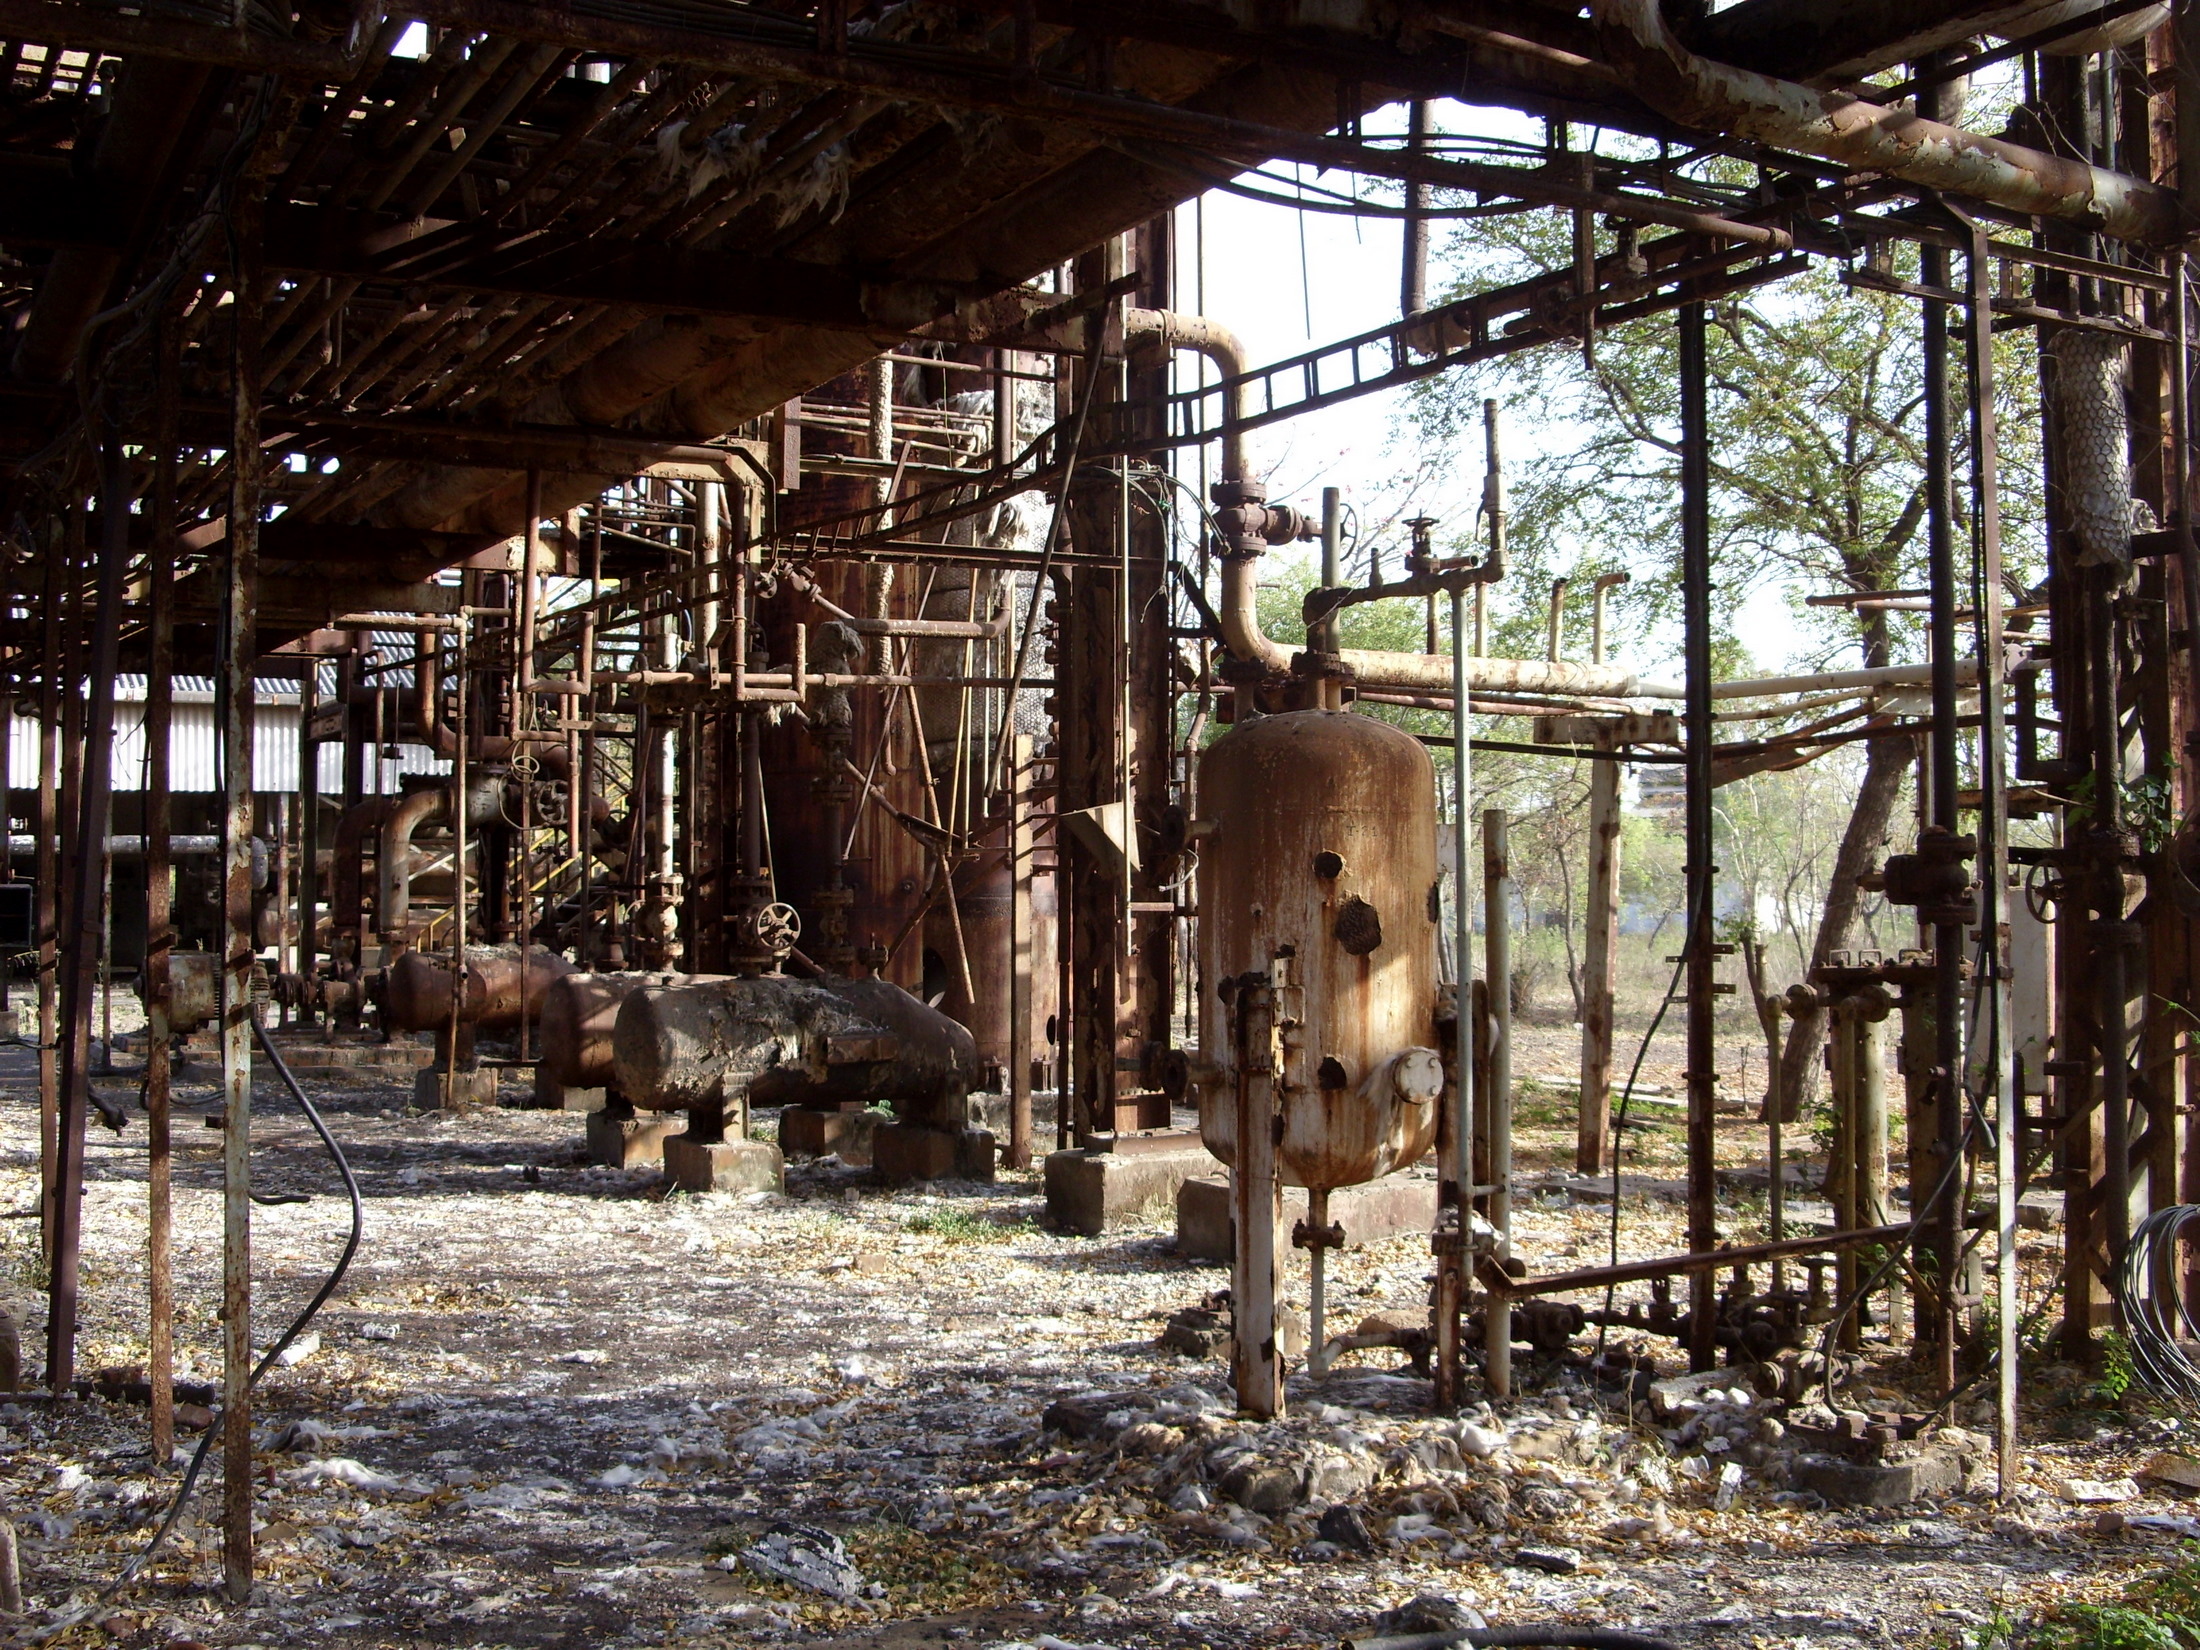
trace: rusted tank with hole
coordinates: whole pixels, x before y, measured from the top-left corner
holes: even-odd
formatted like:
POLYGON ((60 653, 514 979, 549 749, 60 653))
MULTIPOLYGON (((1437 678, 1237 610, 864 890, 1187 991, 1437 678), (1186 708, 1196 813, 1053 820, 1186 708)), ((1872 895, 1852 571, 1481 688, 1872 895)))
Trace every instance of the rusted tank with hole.
POLYGON ((455 997, 459 1024, 494 1033, 517 1028, 523 1015, 539 1017, 547 988, 574 971, 571 962, 538 946, 529 949, 524 965, 517 945, 467 947, 461 987, 460 972, 447 953, 407 951, 387 969, 381 999, 385 1026, 396 1032, 438 1031, 452 1024, 455 997))
POLYGON ((753 1106, 891 1103, 905 1120, 960 1126, 962 1102, 982 1076, 976 1046, 970 1031, 884 979, 804 979, 766 976, 641 985, 627 994, 616 1013, 613 1066, 615 1086, 627 1100, 649 1110, 700 1107, 744 1087, 753 1106))
POLYGON ((1279 1165, 1285 1183, 1323 1190, 1372 1180, 1421 1159, 1433 1144, 1444 1075, 1434 1028, 1439 943, 1436 785, 1431 757, 1417 740, 1387 723, 1351 711, 1305 710, 1241 722, 1207 749, 1200 767, 1201 1049, 1197 1063, 1202 1139, 1227 1164, 1235 1155, 1237 1083, 1225 982, 1256 972, 1287 986, 1277 1014, 1300 1022, 1286 1037, 1280 1087, 1279 1165))
POLYGON ((539 1020, 539 1068, 552 1081, 572 1089, 614 1085, 613 1038, 619 1010, 628 996, 645 985, 666 988, 692 983, 717 983, 716 977, 645 971, 590 973, 575 971, 554 980, 544 992, 539 1020))

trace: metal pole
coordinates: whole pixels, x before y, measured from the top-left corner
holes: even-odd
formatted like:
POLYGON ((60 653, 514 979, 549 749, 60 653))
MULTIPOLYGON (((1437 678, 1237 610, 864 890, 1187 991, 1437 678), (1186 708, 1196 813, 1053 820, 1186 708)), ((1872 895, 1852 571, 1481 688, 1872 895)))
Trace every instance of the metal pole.
MULTIPOLYGON (((1682 568, 1686 694, 1687 1072, 1688 1245, 1693 1252, 1717 1246, 1715 1136, 1716 1067, 1713 926, 1715 883, 1711 749, 1713 742, 1710 495, 1706 309, 1699 300, 1679 310, 1682 445, 1681 464, 1682 568)), ((1691 1277, 1691 1367, 1701 1372, 1716 1362, 1713 1277, 1697 1273, 1691 1277)))
POLYGON ((221 634, 220 714, 224 779, 225 950, 221 1056, 224 1082, 224 1508, 224 1592, 235 1603, 250 1598, 253 1568, 253 1491, 251 1409, 248 1385, 252 1359, 250 1308, 252 1037, 251 985, 256 948, 251 870, 254 809, 252 746, 259 529, 261 516, 260 358, 263 296, 257 199, 248 199, 238 210, 236 265, 233 272, 232 432, 225 593, 221 634))
MULTIPOLYGON (((1341 488, 1325 487, 1322 492, 1321 541, 1321 583, 1326 588, 1337 588, 1343 581, 1341 554, 1341 488)), ((1335 652, 1340 644, 1340 618, 1333 610, 1317 627, 1309 639, 1312 647, 1319 652, 1335 652)))
MULTIPOLYGON (((1495 1259, 1501 1269, 1510 1256, 1512 1087, 1511 1083, 1512 979, 1510 933, 1509 815, 1505 809, 1487 809, 1483 815, 1483 864, 1485 916, 1485 977, 1490 1019, 1488 1090, 1485 1104, 1491 1186, 1487 1206, 1489 1220, 1496 1233, 1495 1259)), ((1511 1395, 1511 1311, 1509 1301, 1493 1293, 1485 1300, 1485 1373, 1489 1395, 1500 1398, 1511 1395)))
MULTIPOLYGON (((1934 298, 1922 303, 1929 617, 1928 621, 1933 719, 1930 741, 1932 828, 1953 835, 1957 832, 1960 781, 1956 641, 1955 501, 1951 452, 1953 433, 1949 404, 1948 305, 1934 298)), ((1950 1170, 1962 1131, 1963 1003, 1962 959, 1964 922, 1934 924, 1935 1057, 1935 1185, 1943 1187, 1930 1214, 1934 1320, 1939 1376, 1944 1389, 1954 1385, 1962 1188, 1950 1170)), ((1921 248, 1921 281, 1929 288, 1945 288, 1951 275, 1947 251, 1928 244, 1921 248)))
POLYGON ((1284 1390, 1276 1324, 1277 1286, 1276 1249, 1280 1196, 1276 1156, 1277 1029, 1274 1004, 1275 983, 1291 961, 1280 957, 1273 962, 1277 976, 1248 975, 1239 979, 1231 1014, 1235 1030, 1237 1131, 1231 1182, 1236 1240, 1232 1285, 1234 1383, 1241 1412, 1262 1420, 1283 1414, 1284 1390))
MULTIPOLYGON (((542 477, 539 468, 526 471, 526 526, 523 545, 524 562, 517 593, 516 689, 513 702, 514 753, 528 750, 520 740, 533 729, 535 632, 537 623, 538 570, 541 554, 542 477)), ((517 855, 518 935, 522 982, 516 1058, 527 1061, 531 1045, 529 995, 525 987, 533 934, 533 771, 521 767, 517 855)), ((468 805, 463 793, 453 800, 460 812, 468 805)))
POLYGON ((61 872, 59 804, 62 789, 61 690, 64 530, 49 532, 44 571, 39 776, 36 792, 36 917, 38 948, 38 1070, 40 1117, 40 1228, 42 1260, 50 1267, 54 1252, 60 1091, 58 982, 61 872))
POLYGON ((145 820, 147 893, 145 981, 147 1024, 145 1090, 148 1142, 148 1371, 151 1453, 164 1468, 173 1456, 173 1318, 170 976, 169 959, 174 940, 172 911, 170 734, 174 659, 174 571, 181 332, 179 317, 164 318, 158 337, 148 582, 150 625, 145 733, 147 748, 145 820))
POLYGON ((1467 819, 1471 793, 1471 749, 1465 655, 1467 628, 1464 591, 1451 591, 1451 632, 1454 666, 1454 785, 1452 818, 1455 1012, 1453 1079, 1447 1112, 1439 1126, 1439 1209, 1433 1245, 1438 1266, 1435 1324, 1437 1347, 1436 1404, 1447 1409, 1459 1403, 1462 1362, 1461 1327, 1471 1269, 1472 1197, 1472 1134, 1475 1096, 1473 1022, 1471 1010, 1472 935, 1466 871, 1470 842, 1467 819))
POLYGON ((129 471, 119 438, 109 437, 102 454, 101 539, 87 680, 82 767, 75 830, 74 884, 68 908, 71 932, 61 951, 68 967, 62 981, 66 1031, 62 1050, 61 1097, 57 1134, 54 1252, 49 1274, 47 1381, 55 1392, 66 1391, 74 1378, 86 1117, 89 1109, 91 1020, 101 954, 107 855, 105 847, 112 791, 114 688, 118 668, 123 586, 128 562, 129 471))
MULTIPOLYGON (((1597 761, 1589 764, 1589 855, 1582 979, 1581 1071, 1577 1119, 1576 1170, 1583 1175, 1603 1173, 1610 1126, 1611 1073, 1613 1053, 1622 819, 1619 762, 1597 761)), ((1612 749, 1610 739, 1599 732, 1598 749, 1612 749)))
MULTIPOLYGON (((1967 262, 1974 525, 1978 536, 1980 598, 1974 622, 1980 697, 1980 807, 1981 932, 1989 938, 1982 981, 1990 1065, 1982 1085, 1992 1091, 1996 1141, 1997 1323, 1997 1490, 2003 1499, 2014 1496, 2018 1479, 2018 1231, 2020 1096, 2015 1085, 2008 977, 2002 945, 2002 908, 2009 879, 2006 749, 2001 683, 2004 661, 2002 518, 1999 497, 1990 257, 1985 232, 1974 227, 1967 262)), ((2187 625, 2200 624, 2200 567, 2194 563, 2189 486, 2189 366, 2184 254, 2170 258, 2177 343, 2173 379, 2175 508, 2182 539, 2187 625)), ((2187 107, 2187 118, 2200 123, 2200 111, 2187 107)))
POLYGON ((1011 764, 1005 778, 1010 808, 1011 899, 1010 966, 1010 1020, 1008 1032, 1009 1132, 1007 1162, 1011 1168, 1029 1169, 1033 1156, 1032 1080, 1033 940, 1032 864, 1033 846, 1029 782, 1032 741, 1029 735, 1014 735, 1011 745, 1011 764))

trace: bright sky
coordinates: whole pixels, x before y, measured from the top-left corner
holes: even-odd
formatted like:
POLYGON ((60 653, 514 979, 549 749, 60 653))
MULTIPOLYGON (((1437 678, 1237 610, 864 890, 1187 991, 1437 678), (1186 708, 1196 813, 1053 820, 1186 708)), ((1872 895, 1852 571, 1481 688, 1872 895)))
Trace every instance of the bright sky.
MULTIPOLYGON (((1241 336, 1256 367, 1389 324, 1399 317, 1403 225, 1394 220, 1304 213, 1216 191, 1179 210, 1179 303, 1214 317, 1241 336)), ((1272 500, 1318 508, 1320 488, 1335 484, 1369 524, 1394 513, 1417 456, 1402 418, 1404 391, 1371 395, 1253 432, 1248 442, 1254 467, 1270 474, 1272 500)), ((1779 590, 1763 590, 1746 604, 1741 618, 1760 668, 1773 672, 1799 662, 1805 646, 1779 590)), ((1471 521, 1482 488, 1482 451, 1478 433, 1458 454, 1436 491, 1413 500, 1416 511, 1440 518, 1439 533, 1471 521)), ((1437 121, 1445 129, 1540 141, 1540 124, 1506 111, 1474 110, 1440 104, 1437 121)), ((1631 659, 1645 675, 1676 676, 1680 666, 1675 637, 1671 656, 1631 659)), ((1400 105, 1368 119, 1369 133, 1404 130, 1400 105)), ((1508 453, 1527 452, 1536 431, 1510 427, 1508 453)), ((1438 221, 1431 236, 1440 250, 1447 226, 1438 221)), ((1441 264, 1431 273, 1431 287, 1442 290, 1441 264)), ((1330 187, 1346 186, 1341 174, 1322 179, 1330 187)))

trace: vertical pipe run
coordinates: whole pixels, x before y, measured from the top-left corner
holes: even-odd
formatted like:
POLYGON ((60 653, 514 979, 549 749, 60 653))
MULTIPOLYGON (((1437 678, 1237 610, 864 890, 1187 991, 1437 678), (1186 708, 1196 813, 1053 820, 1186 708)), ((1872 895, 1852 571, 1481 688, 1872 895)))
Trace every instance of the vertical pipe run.
MULTIPOLYGON (((529 468, 525 480, 527 517, 523 545, 523 563, 517 593, 516 679, 512 713, 515 753, 532 750, 523 737, 534 729, 534 663, 538 601, 538 572, 541 560, 542 475, 539 469, 529 468)), ((520 789, 515 872, 517 887, 518 942, 524 979, 534 931, 533 820, 534 774, 526 758, 514 763, 520 789)), ((522 989, 516 1054, 521 1061, 529 1059, 531 1039, 528 993, 522 989)), ((453 812, 462 812, 472 804, 464 791, 453 797, 453 812)), ((460 969, 464 966, 463 954, 453 954, 460 969)))
MULTIPOLYGON (((1232 1009, 1236 1062, 1237 1143, 1231 1179, 1236 1238, 1232 1284, 1234 1384, 1241 1412, 1257 1419, 1273 1419, 1283 1413, 1284 1393, 1276 1323, 1277 1289, 1276 1245, 1280 1197, 1275 1140, 1278 1070, 1274 993, 1277 976, 1240 976, 1232 1009)), ((1289 958, 1272 963, 1279 971, 1289 967, 1289 958)))
POLYGON ((1311 1187, 1308 1191, 1309 1279, 1307 1353, 1307 1370, 1316 1380, 1325 1377, 1328 1366, 1326 1351, 1326 1257, 1328 1246, 1324 1235, 1329 1227, 1328 1190, 1311 1187))
MULTIPOLYGON (((1511 1220, 1512 1093, 1511 1078, 1512 987, 1510 924, 1509 814, 1501 808, 1484 812, 1485 979, 1489 1008, 1488 1090, 1485 1103, 1491 1189, 1488 1196, 1488 1218, 1496 1233, 1495 1262, 1502 1268, 1510 1258, 1511 1220)), ((1485 1297, 1485 1367, 1489 1394, 1499 1398, 1511 1395, 1511 1309, 1509 1297, 1492 1292, 1485 1297)))
MULTIPOLYGON (((1717 1247, 1715 1137, 1716 1064, 1713 927, 1715 882, 1711 753, 1713 740, 1710 491, 1706 308, 1695 300, 1679 311, 1679 354, 1682 439, 1681 470, 1682 579, 1685 658, 1687 940, 1686 944, 1688 1248, 1701 1253, 1717 1247)), ((1713 1273, 1691 1274, 1691 1369, 1713 1368, 1717 1355, 1713 1273)))
MULTIPOLYGON (((1335 589, 1343 583, 1341 552, 1342 513, 1341 488, 1326 487, 1322 490, 1321 543, 1321 582, 1324 588, 1335 589)), ((1309 639, 1311 647, 1317 652, 1335 653, 1340 645, 1340 616, 1333 610, 1317 627, 1309 639)))
POLYGON ((63 581, 61 533, 50 531, 46 541, 43 597, 38 784, 35 791, 38 1056, 41 1185, 40 1190, 41 1259, 50 1267, 53 1259, 60 1092, 58 987, 61 875, 59 802, 62 786, 60 664, 62 658, 61 619, 63 581))
MULTIPOLYGON (((1930 609, 1928 619, 1933 717, 1930 745, 1932 827, 1953 835, 1958 828, 1959 746, 1956 653, 1955 501, 1951 451, 1953 434, 1949 403, 1948 304, 1931 298, 1922 301, 1924 398, 1926 418, 1925 492, 1930 609)), ((1958 1282, 1956 1272, 1961 1243, 1961 1187, 1951 1170, 1962 1129, 1963 1038, 1962 979, 1963 923, 1935 925, 1935 1200, 1929 1223, 1939 1371, 1944 1386, 1953 1386, 1958 1282)), ((1930 291, 1946 287, 1950 277, 1949 254, 1938 246, 1921 246, 1921 280, 1930 291)))
MULTIPOLYGON (((1614 1028, 1622 818, 1619 762, 1598 759, 1589 764, 1589 855, 1582 979, 1582 1034, 1576 1152, 1576 1172, 1592 1176, 1604 1172, 1609 1133, 1614 1028)), ((1611 750, 1610 738, 1599 735, 1598 749, 1611 750)))
POLYGON ((1010 1017, 1008 1035, 1009 1123, 1007 1161, 1010 1168, 1029 1169, 1033 1158, 1032 1075, 1033 939, 1032 863, 1033 845, 1029 775, 1033 744, 1030 735, 1014 735, 1011 742, 1011 761, 1005 777, 1010 809, 1011 905, 1009 948, 1010 1017))
POLYGON ((260 411, 260 347, 264 285, 259 258, 257 201, 249 196, 237 210, 237 266, 233 273, 232 427, 226 570, 219 687, 224 782, 225 952, 221 1054, 224 1084, 223 1507, 224 1592, 232 1602, 244 1602, 251 1594, 253 1574, 253 1491, 251 1409, 248 1388, 252 1354, 250 1310, 250 1158, 252 1089, 252 976, 256 947, 252 900, 251 849, 254 815, 252 732, 259 532, 262 510, 260 411))
MULTIPOLYGON (((2005 1501, 2017 1491, 2018 1457, 2018 1144, 2022 1101, 2016 1087, 2001 909, 2010 881, 2007 816, 2006 740, 2000 683, 2004 667, 2004 602, 1990 259, 1985 231, 1974 226, 1968 253, 1968 357, 1973 466, 1973 521, 1979 550, 1979 599, 1974 621, 1980 697, 1980 807, 1981 932, 1991 938, 1982 983, 1991 1065, 1984 1082, 1993 1092, 1996 1145, 1997 1317, 1997 1490, 2005 1501)), ((2200 565, 2193 546, 2189 481, 2189 347, 2185 254, 2170 257, 2174 306, 2173 469, 2187 619, 2195 654, 2200 656, 2200 565)), ((2200 108, 2186 98, 2190 77, 2179 80, 2185 125, 2200 139, 2200 108)), ((2188 197, 2200 182, 2188 173, 2188 197)), ((2189 19, 2179 40, 2191 39, 2189 19)))
MULTIPOLYGON (((1473 1142, 1476 1095, 1472 1000, 1473 934, 1467 890, 1471 843, 1469 813, 1472 798, 1471 705, 1467 676, 1468 624, 1465 592, 1456 587, 1450 592, 1453 671, 1453 795, 1452 799, 1454 1031, 1452 1081, 1438 1132, 1439 1207, 1433 1244, 1437 1266, 1435 1313, 1436 1365, 1435 1399, 1439 1408, 1453 1408, 1460 1402, 1463 1364, 1462 1323, 1472 1265, 1473 1142)), ((1497 496, 1495 407, 1486 403, 1492 471, 1485 488, 1485 509, 1497 496)))
MULTIPOLYGON (((1427 271, 1429 248, 1429 189, 1425 183, 1409 182, 1406 186, 1401 285, 1401 315, 1409 318, 1427 309, 1427 271)), ((1409 106, 1408 150, 1414 152, 1426 151, 1428 144, 1430 106, 1427 100, 1415 99, 1409 106)))

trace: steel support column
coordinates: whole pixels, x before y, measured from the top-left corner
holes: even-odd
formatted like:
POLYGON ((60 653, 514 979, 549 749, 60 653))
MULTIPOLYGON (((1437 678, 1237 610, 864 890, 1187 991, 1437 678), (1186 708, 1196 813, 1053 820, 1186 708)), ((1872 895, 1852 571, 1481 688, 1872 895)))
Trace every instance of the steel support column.
POLYGON ((232 433, 224 598, 220 631, 219 724, 224 806, 224 952, 221 1053, 224 1092, 223 1509, 224 1592, 235 1603, 250 1597, 253 1573, 250 1276, 251 1245, 252 977, 257 950, 252 890, 254 668, 257 651, 258 542, 262 508, 260 441, 260 362, 263 292, 253 205, 241 205, 233 283, 232 433))
MULTIPOLYGON (((1711 754, 1713 740, 1710 495, 1707 330, 1706 305, 1695 300, 1679 310, 1682 572, 1685 664, 1686 794, 1686 1124, 1689 1249, 1700 1252, 1715 1248, 1718 1240, 1716 1210, 1714 919, 1715 880, 1711 754)), ((1716 1362, 1715 1281, 1708 1272, 1691 1275, 1692 1332, 1689 1350, 1692 1369, 1707 1370, 1716 1362)))

